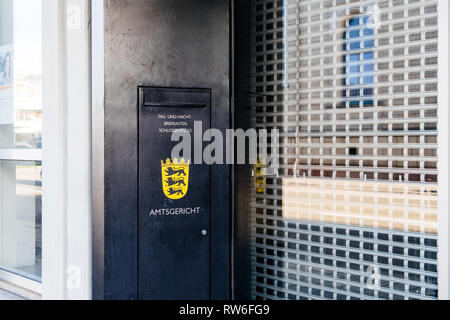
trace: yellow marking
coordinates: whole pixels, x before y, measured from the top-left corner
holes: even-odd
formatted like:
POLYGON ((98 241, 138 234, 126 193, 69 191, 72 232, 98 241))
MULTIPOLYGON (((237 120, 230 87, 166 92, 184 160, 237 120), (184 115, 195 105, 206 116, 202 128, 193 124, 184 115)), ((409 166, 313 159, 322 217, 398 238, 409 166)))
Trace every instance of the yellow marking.
POLYGON ((189 186, 189 170, 190 164, 188 161, 187 164, 183 158, 180 162, 176 157, 173 162, 169 159, 165 160, 167 162, 161 161, 162 179, 162 183, 163 191, 166 197, 173 200, 178 200, 184 198, 188 192, 189 186))

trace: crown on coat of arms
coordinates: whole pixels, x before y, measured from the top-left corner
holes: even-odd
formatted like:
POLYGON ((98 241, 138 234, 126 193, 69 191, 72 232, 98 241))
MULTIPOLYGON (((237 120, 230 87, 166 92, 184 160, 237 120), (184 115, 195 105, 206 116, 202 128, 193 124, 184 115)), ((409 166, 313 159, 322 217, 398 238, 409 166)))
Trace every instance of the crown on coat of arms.
POLYGON ((181 161, 176 158, 172 160, 168 158, 165 162, 163 161, 161 161, 161 163, 162 167, 177 166, 188 166, 190 165, 190 161, 186 162, 182 157, 181 161))

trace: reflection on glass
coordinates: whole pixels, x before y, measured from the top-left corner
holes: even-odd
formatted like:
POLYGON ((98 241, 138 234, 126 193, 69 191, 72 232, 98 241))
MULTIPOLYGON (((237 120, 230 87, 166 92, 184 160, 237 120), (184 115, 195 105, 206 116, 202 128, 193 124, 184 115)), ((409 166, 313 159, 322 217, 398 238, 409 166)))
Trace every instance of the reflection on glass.
POLYGON ((41 280, 41 259, 42 255, 41 250, 42 246, 41 239, 42 200, 41 163, 31 162, 0 161, 0 189, 1 193, 0 202, 0 268, 37 281, 41 280))
POLYGON ((249 297, 255 299, 437 299, 438 292, 437 273, 438 194, 437 155, 437 0, 367 2, 356 0, 304 0, 288 1, 254 0, 246 4, 238 4, 237 38, 237 117, 246 117, 252 128, 280 129, 280 168, 277 176, 249 177, 247 191, 237 185, 238 198, 247 193, 249 197, 241 202, 249 208, 238 208, 238 215, 248 212, 248 243, 249 297))
POLYGON ((368 107, 373 107, 374 101, 369 97, 373 96, 374 88, 369 86, 374 84, 374 65, 373 61, 374 57, 374 52, 369 50, 374 47, 374 41, 372 38, 374 34, 374 30, 368 26, 371 19, 367 16, 358 15, 348 20, 348 24, 343 34, 344 43, 343 46, 343 61, 345 65, 343 68, 343 74, 348 76, 343 78, 343 86, 349 88, 343 91, 343 98, 348 97, 348 101, 343 101, 341 106, 345 108, 347 105, 353 108, 357 108, 361 106, 368 107))
POLYGON ((41 1, 14 0, 0 0, 0 16, 1 20, 0 29, 0 149, 40 149, 42 144, 41 140, 41 119, 42 115, 41 94, 41 1))

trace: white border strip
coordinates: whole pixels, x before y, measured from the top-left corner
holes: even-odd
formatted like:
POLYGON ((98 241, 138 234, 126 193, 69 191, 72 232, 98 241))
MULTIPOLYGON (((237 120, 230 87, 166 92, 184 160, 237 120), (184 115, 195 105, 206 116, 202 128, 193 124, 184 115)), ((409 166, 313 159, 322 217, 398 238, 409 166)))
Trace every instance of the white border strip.
POLYGON ((65 186, 66 176, 65 164, 66 154, 66 116, 64 100, 65 82, 63 78, 64 70, 63 65, 64 59, 63 30, 64 32, 63 16, 64 1, 42 0, 43 40, 43 76, 42 83, 43 105, 43 183, 42 218, 42 299, 62 300, 66 298, 66 254, 67 250, 66 241, 66 190, 65 186))
POLYGON ((61 1, 43 0, 43 158, 43 258, 42 293, 43 299, 74 299, 79 300, 92 298, 92 253, 91 236, 92 232, 91 211, 91 96, 90 63, 90 0, 65 0, 61 1))
POLYGON ((91 40, 90 35, 90 0, 65 0, 66 5, 64 22, 66 26, 65 39, 66 52, 65 59, 65 68, 67 116, 66 121, 67 138, 66 143, 67 153, 66 164, 67 216, 66 233, 67 241, 67 299, 74 300, 92 299, 92 239, 91 192, 91 75, 90 68, 91 64, 90 47, 91 40))
POLYGON ((439 40, 439 65, 438 76, 439 80, 438 97, 438 117, 439 121, 438 126, 438 159, 439 181, 439 221, 438 244, 438 271, 439 299, 444 300, 449 300, 449 274, 450 270, 449 265, 449 180, 449 144, 450 140, 449 133, 449 89, 449 23, 449 4, 448 0, 438 0, 438 10, 439 16, 438 20, 439 40))

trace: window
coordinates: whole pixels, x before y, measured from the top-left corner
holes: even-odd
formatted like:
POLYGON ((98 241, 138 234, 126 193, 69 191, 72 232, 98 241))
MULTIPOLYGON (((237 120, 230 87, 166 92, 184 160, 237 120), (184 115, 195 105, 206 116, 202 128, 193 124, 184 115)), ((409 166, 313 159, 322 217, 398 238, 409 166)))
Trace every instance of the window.
POLYGON ((368 25, 371 20, 371 17, 364 15, 358 15, 348 20, 343 35, 344 44, 343 45, 343 64, 344 62, 343 74, 348 76, 343 79, 343 85, 346 89, 343 92, 343 97, 347 98, 343 103, 342 107, 360 108, 360 106, 367 107, 373 107, 375 102, 371 98, 374 93, 373 85, 374 83, 374 52, 370 50, 374 47, 374 39, 373 41, 374 32, 373 28, 368 25))
POLYGON ((41 60, 41 1, 13 0, 0 0, 0 279, 10 275, 26 278, 36 282, 41 281, 41 223, 42 191, 41 149, 42 145, 41 60))
MULTIPOLYGON (((355 0, 303 0, 289 1, 253 0, 250 5, 237 4, 236 41, 237 117, 244 118, 256 129, 280 129, 278 175, 268 176, 264 188, 256 188, 250 176, 247 184, 236 184, 239 255, 239 277, 245 272, 251 284, 237 283, 245 299, 437 299, 438 172, 437 143, 437 69, 437 0, 367 2, 355 0)), ((248 171, 237 168, 241 183, 248 171)))

